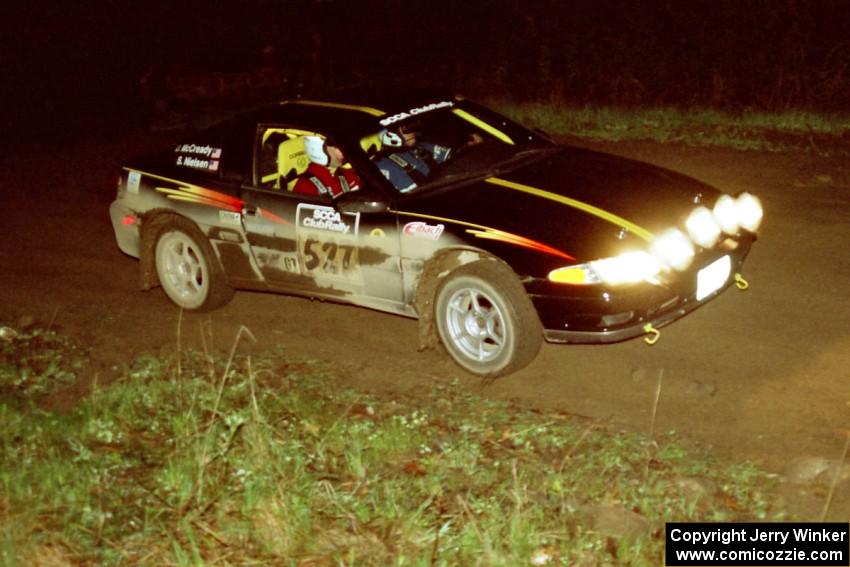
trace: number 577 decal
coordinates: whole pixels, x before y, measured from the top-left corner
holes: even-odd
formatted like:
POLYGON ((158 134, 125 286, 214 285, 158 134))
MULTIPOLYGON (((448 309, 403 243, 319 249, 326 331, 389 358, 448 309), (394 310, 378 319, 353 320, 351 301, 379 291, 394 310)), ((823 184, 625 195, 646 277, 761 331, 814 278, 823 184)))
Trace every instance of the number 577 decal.
POLYGON ((340 280, 350 283, 362 283, 362 275, 359 262, 357 243, 359 220, 359 214, 341 213, 330 207, 306 204, 298 204, 296 232, 300 262, 304 273, 315 277, 319 280, 327 279, 340 280))

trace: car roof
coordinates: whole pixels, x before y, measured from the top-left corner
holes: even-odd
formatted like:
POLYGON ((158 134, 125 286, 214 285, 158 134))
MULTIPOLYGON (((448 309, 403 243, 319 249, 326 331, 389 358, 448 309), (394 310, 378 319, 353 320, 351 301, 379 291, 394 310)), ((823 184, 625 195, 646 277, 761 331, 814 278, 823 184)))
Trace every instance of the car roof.
POLYGON ((246 120, 250 122, 271 124, 282 123, 313 128, 338 136, 356 140, 365 135, 373 133, 380 127, 380 119, 398 112, 437 102, 458 100, 445 92, 418 92, 382 96, 347 92, 324 97, 288 99, 238 116, 237 120, 246 120))

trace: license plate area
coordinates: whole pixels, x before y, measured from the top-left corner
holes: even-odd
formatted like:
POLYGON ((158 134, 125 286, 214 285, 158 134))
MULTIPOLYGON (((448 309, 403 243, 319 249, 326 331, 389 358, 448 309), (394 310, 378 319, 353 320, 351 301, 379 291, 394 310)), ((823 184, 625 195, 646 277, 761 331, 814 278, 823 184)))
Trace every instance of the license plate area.
POLYGON ((720 258, 700 270, 697 275, 697 285, 696 300, 700 301, 723 287, 728 280, 731 272, 731 259, 728 255, 720 258))

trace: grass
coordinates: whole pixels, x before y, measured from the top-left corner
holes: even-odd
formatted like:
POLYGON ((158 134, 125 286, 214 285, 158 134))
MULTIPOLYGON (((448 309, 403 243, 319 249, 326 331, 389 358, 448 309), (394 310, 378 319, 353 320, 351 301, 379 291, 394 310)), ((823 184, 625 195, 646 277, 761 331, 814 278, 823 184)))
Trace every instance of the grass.
POLYGON ((0 339, 4 354, 0 402, 0 563, 7 565, 124 564, 157 565, 226 564, 339 565, 538 565, 661 564, 665 521, 749 521, 781 519, 782 511, 771 508, 773 480, 749 464, 724 464, 687 448, 670 433, 653 435, 654 440, 562 414, 535 412, 469 394, 455 384, 439 384, 415 397, 390 400, 341 387, 331 367, 316 361, 297 360, 279 350, 252 357, 234 354, 220 360, 194 351, 169 358, 143 357, 129 363, 120 380, 85 395, 72 410, 50 412, 45 404, 73 379, 84 378, 86 353, 61 336, 46 330, 27 330, 0 339), (15 372, 28 372, 28 387, 21 387, 15 372))
POLYGON ((769 113, 750 111, 735 113, 711 109, 655 108, 579 107, 552 103, 513 103, 502 100, 489 100, 489 105, 524 124, 542 129, 555 136, 566 135, 605 141, 645 140, 686 144, 696 146, 720 146, 743 150, 779 151, 804 150, 823 153, 835 150, 836 146, 846 146, 846 138, 850 133, 850 114, 821 114, 802 111, 790 111, 783 113, 769 113))

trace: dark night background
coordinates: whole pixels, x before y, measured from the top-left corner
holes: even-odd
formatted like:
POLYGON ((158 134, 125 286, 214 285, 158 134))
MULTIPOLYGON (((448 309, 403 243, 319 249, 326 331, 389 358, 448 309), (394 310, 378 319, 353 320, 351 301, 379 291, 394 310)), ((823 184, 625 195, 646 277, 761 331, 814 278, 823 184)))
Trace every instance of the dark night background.
POLYGON ((220 3, 191 1, 178 2, 81 2, 30 3, 4 8, 3 69, 7 100, 4 106, 5 127, 24 134, 41 130, 88 133, 149 121, 155 114, 175 110, 190 111, 213 100, 237 106, 332 89, 362 87, 374 89, 442 85, 475 97, 494 96, 572 104, 707 106, 728 109, 839 111, 850 109, 850 2, 845 0, 651 1, 471 1, 465 2, 289 0, 220 3))

